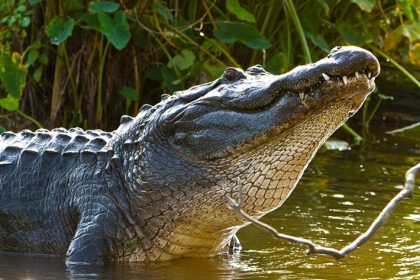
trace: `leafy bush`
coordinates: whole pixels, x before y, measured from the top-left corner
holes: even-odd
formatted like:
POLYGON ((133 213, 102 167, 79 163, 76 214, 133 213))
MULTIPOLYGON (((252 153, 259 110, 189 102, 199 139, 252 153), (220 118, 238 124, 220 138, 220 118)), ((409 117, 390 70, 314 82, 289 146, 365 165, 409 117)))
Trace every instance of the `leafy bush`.
POLYGON ((10 129, 18 129, 33 124, 46 127, 71 126, 115 128, 122 113, 135 114, 142 103, 156 103, 161 93, 169 93, 217 78, 227 66, 246 67, 255 64, 263 64, 270 72, 281 73, 291 69, 297 64, 308 63, 325 55, 332 46, 352 44, 363 46, 388 59, 415 83, 420 87, 419 82, 398 63, 419 65, 420 49, 419 5, 417 0, 382 1, 368 0, 336 1, 319 0, 313 1, 270 0, 252 1, 227 0, 223 1, 206 0, 174 1, 99 1, 77 0, 58 1, 48 0, 0 0, 0 106, 3 111, 3 124, 10 129), (22 117, 16 120, 16 114, 22 117))

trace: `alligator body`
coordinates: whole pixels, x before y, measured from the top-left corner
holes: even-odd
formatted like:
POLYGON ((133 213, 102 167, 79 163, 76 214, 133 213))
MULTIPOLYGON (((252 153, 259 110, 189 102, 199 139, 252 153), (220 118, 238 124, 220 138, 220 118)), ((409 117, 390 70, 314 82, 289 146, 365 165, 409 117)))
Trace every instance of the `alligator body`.
POLYGON ((281 206, 293 189, 321 144, 357 110, 374 87, 374 79, 379 73, 379 61, 369 52, 356 47, 337 47, 325 58, 313 64, 298 67, 285 74, 274 76, 258 65, 245 70, 228 67, 218 80, 166 96, 156 106, 144 105, 136 117, 123 116, 117 130, 108 133, 98 130, 84 131, 78 128, 12 132, 4 132, 0 138, 0 251, 51 254, 65 256, 68 263, 88 263, 117 260, 157 261, 185 257, 206 257, 226 252, 237 230, 247 224, 236 212, 226 208, 228 197, 238 198, 241 192, 244 211, 257 218, 281 206))

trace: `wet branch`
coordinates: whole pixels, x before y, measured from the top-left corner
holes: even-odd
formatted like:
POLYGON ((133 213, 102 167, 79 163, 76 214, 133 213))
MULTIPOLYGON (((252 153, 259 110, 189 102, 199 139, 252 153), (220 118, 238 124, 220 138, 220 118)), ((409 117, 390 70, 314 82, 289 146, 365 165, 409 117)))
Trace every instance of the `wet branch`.
POLYGON ((272 227, 250 216, 241 209, 242 202, 241 188, 240 191, 239 202, 236 202, 233 198, 228 198, 229 200, 228 206, 239 213, 243 217, 250 222, 268 232, 276 239, 286 240, 290 242, 308 246, 307 254, 319 254, 330 255, 336 259, 340 259, 356 249, 370 239, 378 229, 382 226, 393 211, 404 198, 412 198, 415 185, 415 179, 416 175, 420 170, 420 162, 407 171, 405 175, 405 183, 402 190, 391 200, 381 212, 366 232, 362 234, 351 243, 339 250, 333 248, 320 246, 307 239, 280 233, 272 227))

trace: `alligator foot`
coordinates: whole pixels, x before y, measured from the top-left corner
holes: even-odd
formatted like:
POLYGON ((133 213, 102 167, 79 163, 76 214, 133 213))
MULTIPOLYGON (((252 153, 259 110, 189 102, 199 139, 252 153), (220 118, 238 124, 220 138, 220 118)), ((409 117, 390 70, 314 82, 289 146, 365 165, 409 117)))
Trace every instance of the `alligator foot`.
POLYGON ((85 235, 75 239, 72 241, 67 253, 66 263, 69 264, 92 263, 103 263, 104 248, 107 246, 102 238, 95 238, 92 236, 87 236, 85 235))

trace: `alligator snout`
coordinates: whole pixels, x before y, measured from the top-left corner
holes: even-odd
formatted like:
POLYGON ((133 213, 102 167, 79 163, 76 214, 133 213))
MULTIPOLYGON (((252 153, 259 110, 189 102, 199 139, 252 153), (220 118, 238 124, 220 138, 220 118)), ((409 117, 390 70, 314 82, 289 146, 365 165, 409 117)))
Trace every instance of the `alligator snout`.
POLYGON ((376 57, 369 51, 359 47, 351 46, 341 47, 343 46, 337 46, 331 50, 329 56, 328 54, 327 59, 331 59, 337 63, 341 65, 345 64, 349 75, 358 71, 363 70, 367 73, 371 73, 372 77, 377 77, 380 71, 380 66, 378 61, 376 57))

